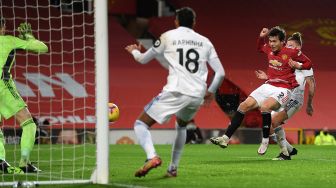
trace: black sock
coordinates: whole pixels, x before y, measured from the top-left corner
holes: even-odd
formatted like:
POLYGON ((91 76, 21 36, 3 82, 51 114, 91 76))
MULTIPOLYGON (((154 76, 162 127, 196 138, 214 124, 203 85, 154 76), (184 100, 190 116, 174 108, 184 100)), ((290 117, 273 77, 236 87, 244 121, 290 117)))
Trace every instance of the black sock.
POLYGON ((260 114, 262 114, 263 130, 263 138, 269 138, 270 129, 271 125, 272 118, 271 117, 271 113, 267 112, 263 112, 260 114))
POLYGON ((234 115, 231 121, 231 123, 227 129, 225 133, 225 135, 229 137, 230 138, 236 130, 241 124, 244 118, 245 113, 243 113, 239 111, 237 111, 234 115))

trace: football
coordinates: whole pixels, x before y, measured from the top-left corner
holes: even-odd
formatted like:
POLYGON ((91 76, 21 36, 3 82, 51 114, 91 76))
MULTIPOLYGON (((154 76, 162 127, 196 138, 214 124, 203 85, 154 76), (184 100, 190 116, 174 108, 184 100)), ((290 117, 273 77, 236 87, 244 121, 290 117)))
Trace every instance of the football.
POLYGON ((108 107, 109 111, 109 122, 114 122, 118 120, 120 115, 120 113, 119 109, 117 105, 113 103, 109 103, 108 105, 109 109, 108 107))

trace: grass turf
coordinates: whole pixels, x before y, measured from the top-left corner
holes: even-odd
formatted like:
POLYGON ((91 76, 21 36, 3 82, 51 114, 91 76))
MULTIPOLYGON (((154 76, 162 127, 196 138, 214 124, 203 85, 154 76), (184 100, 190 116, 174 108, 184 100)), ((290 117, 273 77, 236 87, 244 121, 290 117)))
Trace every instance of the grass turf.
MULTIPOLYGON (((317 187, 321 188, 326 187, 336 187, 336 146, 324 146, 300 145, 295 146, 299 152, 297 156, 293 156, 291 161, 272 161, 271 159, 277 155, 279 150, 276 145, 271 145, 267 154, 263 156, 257 156, 257 145, 231 145, 226 149, 222 149, 214 145, 186 145, 181 160, 177 178, 163 178, 170 160, 171 145, 157 145, 156 148, 163 161, 162 166, 149 172, 145 178, 138 178, 134 177, 134 173, 144 162, 145 156, 139 145, 110 145, 110 183, 108 186, 98 185, 64 185, 56 187, 243 187, 270 187, 274 188, 279 187, 317 187)), ((52 151, 46 146, 40 146, 39 152, 35 151, 31 160, 36 160, 38 155, 40 158, 39 167, 44 171, 38 176, 38 180, 43 180, 51 178, 55 180, 61 177, 63 179, 79 179, 84 178, 89 179, 90 175, 95 163, 94 157, 95 151, 94 146, 88 144, 86 148, 80 146, 65 148, 64 152, 60 152, 60 145, 54 145, 52 151), (58 162, 49 162, 50 157, 58 162), (71 160, 74 156, 77 160, 71 160), (85 160, 85 164, 83 167, 83 160, 85 160), (62 157, 67 160, 61 160, 62 157)), ((37 181, 36 177, 32 175, 4 175, 0 174, 0 181, 11 181, 26 180, 37 181)), ((7 150, 7 160, 12 162, 14 155, 18 160, 18 153, 13 154, 14 148, 10 145, 7 150)))

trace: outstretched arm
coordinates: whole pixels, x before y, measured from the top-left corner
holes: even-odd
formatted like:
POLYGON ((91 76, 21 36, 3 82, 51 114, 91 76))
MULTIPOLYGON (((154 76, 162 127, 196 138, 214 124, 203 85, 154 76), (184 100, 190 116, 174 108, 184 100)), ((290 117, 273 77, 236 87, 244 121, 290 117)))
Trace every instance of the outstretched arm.
POLYGON ((215 93, 216 91, 222 83, 223 79, 224 81, 225 72, 223 67, 220 61, 217 56, 217 58, 211 59, 209 62, 210 67, 214 70, 215 74, 215 75, 212 81, 204 98, 204 104, 208 106, 215 97, 215 93))
POLYGON ((268 28, 263 28, 260 33, 259 38, 257 40, 257 49, 260 53, 261 52, 267 53, 267 49, 268 47, 266 43, 265 44, 265 39, 268 34, 269 31, 268 28))
POLYGON ((146 64, 151 60, 157 55, 156 51, 151 48, 144 53, 142 53, 140 52, 141 48, 141 44, 133 44, 125 47, 125 51, 126 50, 131 54, 132 54, 135 60, 141 64, 146 64))
POLYGON ((308 84, 309 91, 307 103, 306 113, 311 116, 313 115, 313 104, 312 106, 313 99, 315 92, 316 86, 314 76, 308 76, 310 77, 306 77, 305 79, 308 84))
POLYGON ((44 53, 48 52, 48 48, 47 45, 40 41, 36 39, 35 38, 32 33, 31 25, 28 23, 21 23, 19 27, 18 28, 19 34, 19 38, 14 37, 15 48, 18 49, 23 49, 38 53, 44 53))

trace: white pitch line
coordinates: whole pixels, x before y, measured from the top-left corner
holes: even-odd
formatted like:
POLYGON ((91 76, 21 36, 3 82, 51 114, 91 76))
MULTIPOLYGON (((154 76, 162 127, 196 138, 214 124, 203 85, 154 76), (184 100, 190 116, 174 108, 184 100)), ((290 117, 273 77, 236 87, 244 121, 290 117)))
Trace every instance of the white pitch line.
POLYGON ((149 188, 147 187, 134 185, 128 184, 113 183, 112 184, 112 185, 128 188, 149 188))

